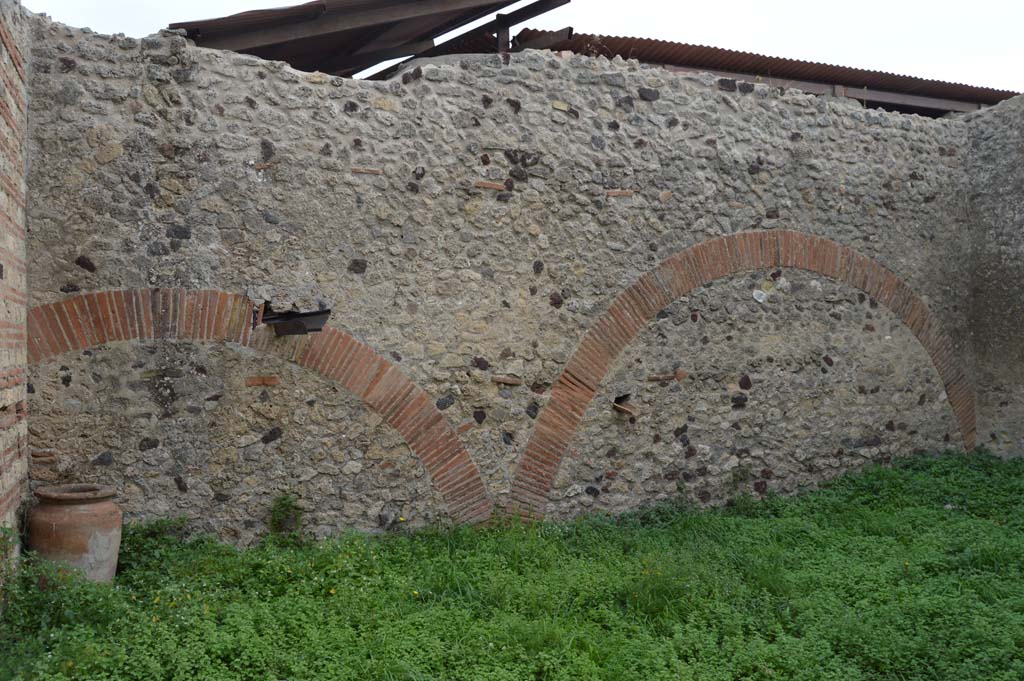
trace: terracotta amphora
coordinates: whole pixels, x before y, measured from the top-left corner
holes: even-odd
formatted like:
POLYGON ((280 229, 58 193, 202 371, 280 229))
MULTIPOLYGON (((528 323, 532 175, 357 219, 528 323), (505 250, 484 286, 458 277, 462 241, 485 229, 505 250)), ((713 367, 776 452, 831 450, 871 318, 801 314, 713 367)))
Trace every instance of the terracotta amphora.
POLYGON ((116 572, 122 525, 122 510, 111 500, 117 495, 113 487, 93 484, 65 484, 39 487, 34 492, 39 502, 29 513, 28 527, 30 547, 45 559, 70 565, 81 570, 88 579, 97 582, 111 582, 116 572))

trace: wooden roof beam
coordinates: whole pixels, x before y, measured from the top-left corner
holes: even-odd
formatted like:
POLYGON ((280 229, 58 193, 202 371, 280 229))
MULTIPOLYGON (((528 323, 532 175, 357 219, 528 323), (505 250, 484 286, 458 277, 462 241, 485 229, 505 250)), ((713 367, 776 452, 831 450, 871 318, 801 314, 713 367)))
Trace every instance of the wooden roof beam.
POLYGON ((418 2, 372 8, 349 12, 323 14, 316 19, 212 37, 202 43, 203 47, 237 51, 248 51, 281 43, 405 20, 429 15, 490 6, 498 8, 510 4, 515 0, 422 0, 418 2))
POLYGON ((539 0, 507 14, 502 14, 500 20, 496 19, 475 29, 474 32, 480 32, 487 31, 493 33, 502 24, 510 27, 529 20, 554 9, 569 4, 570 0, 539 0))
POLYGON ((435 45, 432 39, 365 52, 360 52, 333 57, 318 65, 317 70, 327 73, 342 74, 359 71, 386 60, 412 55, 430 49, 435 45))
MULTIPOLYGON (((493 20, 475 28, 460 34, 444 42, 438 44, 430 50, 414 55, 409 59, 433 56, 444 53, 445 48, 453 44, 457 44, 468 35, 487 34, 496 34, 502 24, 508 27, 521 23, 559 7, 569 4, 571 0, 538 0, 538 1, 502 16, 501 20, 493 20)), ((400 68, 405 62, 390 66, 368 77, 374 79, 388 78, 400 68)))
POLYGON ((441 15, 431 15, 423 17, 418 20, 404 21, 384 26, 372 41, 359 48, 356 53, 373 51, 437 37, 466 24, 487 16, 495 10, 494 5, 490 5, 474 11, 459 11, 441 15))

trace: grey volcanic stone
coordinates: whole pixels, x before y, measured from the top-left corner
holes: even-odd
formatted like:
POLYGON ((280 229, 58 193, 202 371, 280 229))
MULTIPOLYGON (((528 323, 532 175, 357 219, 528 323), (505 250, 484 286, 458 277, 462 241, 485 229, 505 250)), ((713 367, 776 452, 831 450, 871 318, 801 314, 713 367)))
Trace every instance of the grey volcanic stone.
MULTIPOLYGON (((397 362, 452 422, 499 505, 554 383, 583 336, 622 290, 671 255, 709 238, 748 229, 791 228, 835 239, 890 268, 927 302, 947 329, 980 392, 980 439, 1001 454, 1024 451, 1023 328, 1022 99, 965 116, 932 119, 864 109, 855 100, 827 98, 612 60, 526 51, 508 57, 462 56, 413 65, 389 82, 338 79, 235 53, 197 48, 181 36, 166 33, 128 43, 35 19, 31 54, 28 237, 32 306, 66 299, 69 281, 82 290, 182 287, 242 292, 279 310, 332 308, 331 322, 397 362), (497 386, 493 374, 516 375, 523 386, 497 386)), ((795 491, 870 461, 959 445, 944 389, 926 354, 894 314, 839 282, 788 269, 730 276, 675 301, 644 328, 601 383, 557 475, 548 510, 557 517, 595 508, 617 512, 676 494, 713 504, 740 492, 795 491), (613 397, 628 393, 639 413, 634 423, 611 409, 613 397), (679 368, 690 374, 684 381, 648 381, 679 368), (684 423, 687 445, 672 433, 684 423)), ((196 525, 244 545, 264 530, 271 501, 284 492, 297 493, 313 531, 321 535, 351 527, 380 532, 401 515, 413 527, 444 520, 445 510, 421 463, 381 418, 333 383, 248 348, 168 342, 117 343, 32 366, 30 448, 60 452, 56 478, 114 483, 130 519, 187 512, 196 525), (246 376, 279 376, 276 386, 246 387, 246 376), (139 452, 143 436, 162 444, 139 452)))

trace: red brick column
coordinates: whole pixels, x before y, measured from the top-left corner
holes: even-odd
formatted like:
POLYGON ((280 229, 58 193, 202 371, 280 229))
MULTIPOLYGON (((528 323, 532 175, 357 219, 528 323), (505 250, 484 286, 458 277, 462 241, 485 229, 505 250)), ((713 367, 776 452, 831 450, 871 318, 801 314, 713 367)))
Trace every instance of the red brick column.
POLYGON ((31 364, 61 354, 113 342, 165 339, 238 344, 277 354, 338 383, 357 396, 401 434, 415 455, 419 458, 444 499, 451 517, 460 524, 486 521, 492 514, 492 504, 478 469, 448 421, 442 415, 431 398, 392 363, 346 332, 330 327, 315 335, 278 338, 265 326, 253 327, 263 308, 243 296, 214 290, 157 289, 135 289, 87 293, 31 309, 28 318, 28 351, 31 364))
POLYGON ((927 351, 944 384, 966 450, 975 447, 975 397, 969 381, 954 356, 952 342, 928 308, 900 278, 876 262, 826 238, 798 232, 781 230, 739 233, 702 242, 667 259, 620 294, 587 333, 552 387, 550 399, 537 419, 536 427, 520 460, 512 486, 511 510, 525 516, 541 517, 552 483, 567 449, 601 383, 619 355, 662 308, 696 288, 735 273, 780 267, 791 267, 818 273, 862 290, 900 317, 927 351))
MULTIPOLYGON (((0 5, 0 527, 13 528, 17 526, 17 512, 25 493, 28 470, 26 410, 26 355, 25 322, 27 295, 25 252, 25 135, 27 115, 27 101, 25 52, 27 48, 25 17, 11 2, 0 5)), ((0 543, 0 561, 7 557, 5 544, 0 543)))

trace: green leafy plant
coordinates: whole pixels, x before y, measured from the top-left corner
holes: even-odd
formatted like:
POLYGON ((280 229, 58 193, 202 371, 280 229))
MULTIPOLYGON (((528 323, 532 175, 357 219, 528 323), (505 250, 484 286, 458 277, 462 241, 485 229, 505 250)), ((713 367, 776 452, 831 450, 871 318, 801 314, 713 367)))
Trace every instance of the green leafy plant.
MULTIPOLYGON (((567 522, 526 525, 510 520, 490 526, 368 536, 352 533, 322 542, 265 541, 245 551, 188 532, 180 519, 125 527, 121 572, 112 585, 94 585, 27 557, 11 584, 0 622, 0 680, 334 679, 571 680, 733 680, 860 681, 972 679, 1020 681, 1024 670, 1024 461, 949 454, 898 459, 891 467, 871 467, 800 497, 743 500, 731 507, 701 512, 678 500, 619 517, 593 516, 567 522)), ((293 497, 277 506, 284 515, 297 508, 293 497)), ((302 526, 275 525, 288 536, 302 526)))
POLYGON ((297 504, 297 498, 291 494, 283 494, 276 497, 271 504, 270 511, 269 528, 272 534, 280 538, 285 538, 296 540, 301 537, 303 513, 297 504))
POLYGON ((14 556, 14 552, 18 544, 18 538, 16 533, 12 528, 6 527, 0 527, 0 608, 2 610, 5 593, 4 585, 13 577, 16 566, 16 561, 14 556))
POLYGON ((152 564, 171 559, 184 539, 188 536, 188 518, 183 516, 164 519, 159 519, 145 523, 128 524, 123 528, 118 568, 119 573, 129 572, 141 565, 152 564))
POLYGON ((6 558, 14 549, 17 545, 18 539, 16 532, 11 527, 0 527, 0 559, 6 558))

